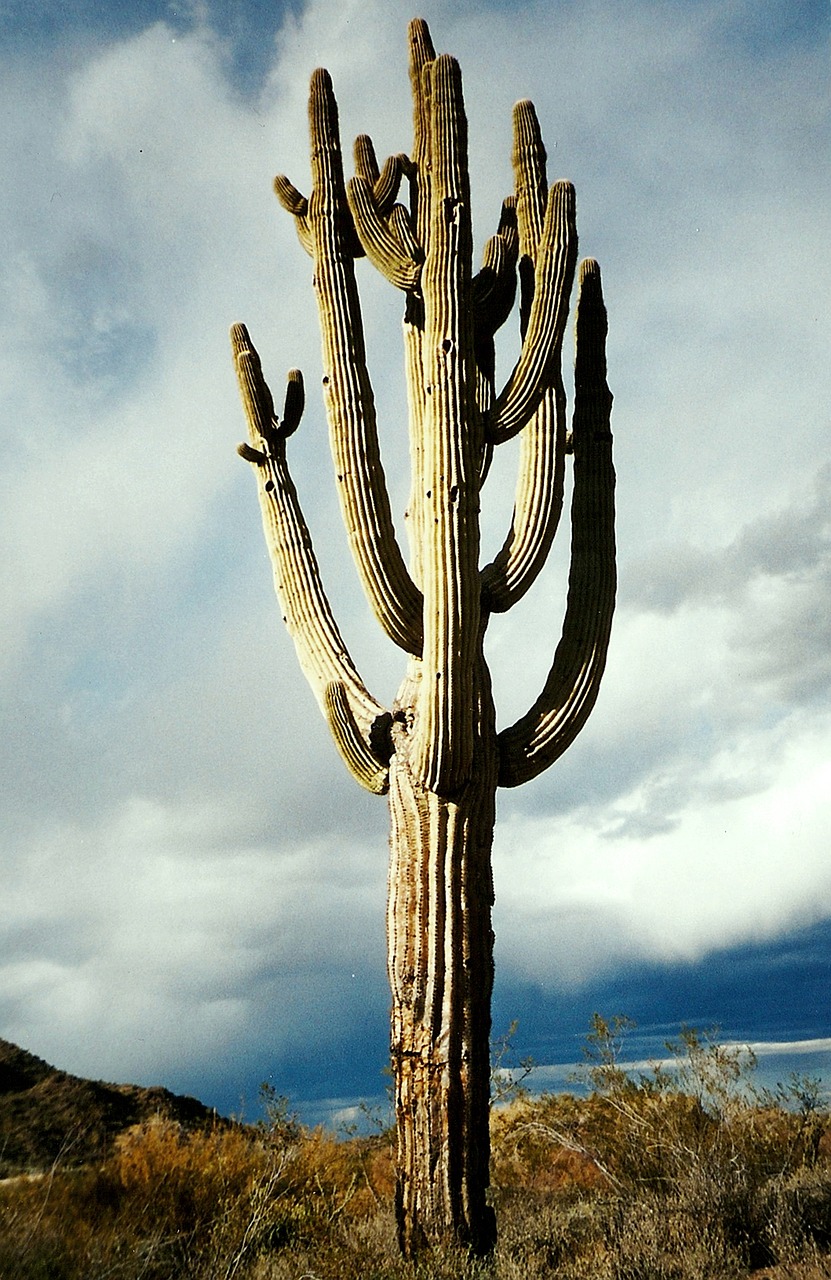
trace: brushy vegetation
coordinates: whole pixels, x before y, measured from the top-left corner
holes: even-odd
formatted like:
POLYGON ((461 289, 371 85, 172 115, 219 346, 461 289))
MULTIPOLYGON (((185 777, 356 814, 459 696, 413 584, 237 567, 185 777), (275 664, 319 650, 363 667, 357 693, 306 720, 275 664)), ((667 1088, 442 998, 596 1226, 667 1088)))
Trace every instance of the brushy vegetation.
POLYGON ((543 1280, 723 1280, 752 1274, 788 1278, 831 1277, 831 1124, 812 1082, 798 1080, 772 1094, 753 1087, 752 1058, 690 1031, 681 1036, 670 1065, 633 1073, 620 1066, 620 1044, 626 1021, 595 1018, 588 1043, 584 1095, 552 1094, 534 1099, 522 1092, 493 1112, 493 1196, 501 1226, 494 1260, 479 1264, 451 1251, 411 1266, 397 1257, 392 1209, 393 1153, 390 1133, 344 1139, 300 1127, 275 1097, 267 1099, 267 1119, 258 1126, 188 1132, 169 1119, 150 1120, 127 1131, 108 1160, 94 1167, 56 1168, 46 1175, 0 1183, 0 1277, 18 1280, 338 1280, 543 1280))

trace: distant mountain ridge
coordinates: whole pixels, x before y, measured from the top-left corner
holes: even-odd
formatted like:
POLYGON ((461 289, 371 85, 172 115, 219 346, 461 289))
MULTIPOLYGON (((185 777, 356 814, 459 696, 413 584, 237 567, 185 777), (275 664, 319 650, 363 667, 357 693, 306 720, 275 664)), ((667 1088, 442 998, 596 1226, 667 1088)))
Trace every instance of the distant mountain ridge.
POLYGON ((158 1115, 177 1121, 186 1129, 198 1129, 214 1125, 227 1126, 233 1124, 194 1098, 174 1094, 165 1088, 105 1083, 77 1077, 60 1070, 10 1042, 0 1039, 0 1177, 49 1170, 57 1159, 69 1167, 105 1159, 119 1134, 134 1125, 158 1115))

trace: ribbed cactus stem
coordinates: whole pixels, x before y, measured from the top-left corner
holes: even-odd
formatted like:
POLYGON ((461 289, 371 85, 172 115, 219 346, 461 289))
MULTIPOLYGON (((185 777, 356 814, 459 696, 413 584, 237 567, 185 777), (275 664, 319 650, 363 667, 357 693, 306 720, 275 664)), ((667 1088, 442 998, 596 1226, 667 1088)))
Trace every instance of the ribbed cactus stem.
POLYGON ((469 777, 473 748, 471 710, 473 703, 472 674, 479 632, 478 539, 480 434, 474 400, 472 319, 469 304, 472 268, 472 236, 467 158, 467 128, 458 63, 444 55, 431 64, 431 171, 429 240, 422 278, 424 302, 423 372, 426 394, 422 464, 424 637, 421 690, 410 758, 412 767, 426 789, 452 795, 469 777))
POLYGON ((606 318, 597 263, 588 259, 580 269, 576 328, 571 565, 563 632, 541 695, 525 715, 498 735, 483 641, 491 615, 511 608, 531 588, 547 558, 562 509, 566 460, 566 398, 562 375, 562 347, 577 256, 575 196, 571 183, 547 181, 545 149, 534 107, 525 100, 514 108, 514 193, 503 202, 497 232, 486 243, 480 271, 473 273, 467 130, 460 69, 453 57, 436 55, 426 23, 416 19, 409 27, 409 62, 413 101, 413 149, 379 164, 370 137, 361 133, 355 145, 355 177, 345 182, 335 97, 328 72, 313 73, 309 105, 313 184, 308 199, 282 176, 274 187, 312 258, 323 353, 323 391, 342 515, 361 582, 382 628, 408 655, 404 680, 389 713, 371 696, 355 669, 329 607, 287 462, 287 443, 303 413, 302 378, 292 370, 280 419, 246 328, 235 325, 231 338, 250 438, 239 448, 256 477, 278 596, 299 657, 342 758, 355 779, 372 793, 389 795, 391 826, 387 931, 398 1156, 396 1205, 401 1246, 408 1255, 452 1238, 483 1255, 495 1244, 495 1220, 489 1203, 489 1042, 493 960, 491 851, 497 785, 516 786, 547 768, 575 738, 594 704, 605 662, 615 595, 614 480, 605 353, 606 318), (412 484, 406 517, 411 553, 407 568, 395 538, 378 444, 374 401, 367 365, 354 259, 361 255, 404 295, 404 342, 412 484), (494 448, 517 434, 521 441, 512 525, 494 562, 479 569, 480 496, 494 448), (514 306, 519 274, 520 359, 497 396, 495 334, 514 306))
POLYGON ((495 815, 496 763, 492 703, 483 661, 478 665, 480 690, 475 713, 479 727, 471 782, 457 803, 418 786, 407 766, 401 727, 392 729, 399 748, 392 758, 390 776, 391 846, 388 904, 388 966, 392 995, 391 1054, 394 1069, 399 1171, 396 1202, 399 1235, 405 1254, 417 1253, 422 1244, 453 1238, 485 1254, 495 1242, 495 1220, 486 1197, 489 1178, 490 1004, 493 981, 492 884, 490 857, 495 815))

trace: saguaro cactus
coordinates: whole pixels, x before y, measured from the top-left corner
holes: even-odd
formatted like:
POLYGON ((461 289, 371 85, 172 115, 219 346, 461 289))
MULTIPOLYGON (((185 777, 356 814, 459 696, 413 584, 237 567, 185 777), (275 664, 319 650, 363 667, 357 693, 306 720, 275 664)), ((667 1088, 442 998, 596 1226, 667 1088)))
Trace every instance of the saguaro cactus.
POLYGON ((371 696, 354 666, 330 609, 287 462, 287 443, 304 410, 301 373, 290 371, 282 419, 277 416, 257 353, 244 326, 233 326, 232 343, 250 435, 239 451, 254 467, 278 597, 299 658, 346 765, 363 787, 390 797, 391 839, 387 928, 398 1153, 397 1211, 402 1249, 411 1254, 425 1241, 455 1238, 484 1253, 496 1239, 493 1212, 487 1204, 490 1004, 493 978, 491 850, 497 787, 522 784, 544 770, 572 743, 594 705, 606 657, 615 590, 611 400, 605 369, 606 319, 597 264, 589 259, 580 266, 572 431, 567 434, 561 351, 577 255, 574 190, 568 182, 547 183, 545 153, 533 105, 522 100, 514 111, 515 194, 506 200, 479 273, 473 274, 466 121, 459 67, 452 57, 435 55, 426 23, 416 19, 408 29, 415 126, 412 151, 378 164, 369 136, 356 139, 354 178, 344 180, 336 102, 327 71, 313 73, 310 96, 312 187, 308 199, 281 175, 274 186, 312 260, 323 350, 323 388, 338 490, 350 546, 368 599, 384 631, 408 656, 399 696, 388 711, 371 696), (498 733, 482 639, 491 614, 510 610, 534 582, 549 552, 562 508, 566 456, 573 454, 572 540, 568 595, 563 632, 541 695, 522 719, 498 733), (406 517, 412 547, 408 567, 396 541, 380 457, 354 264, 362 255, 405 295, 404 337, 413 485, 406 517), (521 434, 519 473, 512 525, 499 555, 480 569, 479 498, 495 445, 521 434), (494 335, 513 309, 518 274, 521 354, 502 391, 496 393, 494 335), (409 203, 397 202, 404 183, 409 203))

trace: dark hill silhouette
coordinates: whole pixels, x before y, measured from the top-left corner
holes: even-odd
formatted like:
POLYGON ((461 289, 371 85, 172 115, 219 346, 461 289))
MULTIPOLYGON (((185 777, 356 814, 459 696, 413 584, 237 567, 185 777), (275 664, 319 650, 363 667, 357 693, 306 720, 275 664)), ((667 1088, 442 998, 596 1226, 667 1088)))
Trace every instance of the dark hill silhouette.
POLYGON ((0 1038, 0 1177, 49 1170, 57 1159, 65 1166, 74 1166, 100 1160, 108 1154, 117 1136, 127 1128, 158 1115, 179 1122, 185 1129, 196 1129, 218 1124, 224 1126, 232 1124, 194 1098, 176 1095, 163 1088, 113 1084, 80 1078, 58 1070, 36 1056, 0 1038))

